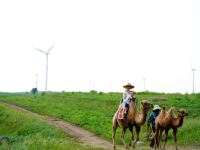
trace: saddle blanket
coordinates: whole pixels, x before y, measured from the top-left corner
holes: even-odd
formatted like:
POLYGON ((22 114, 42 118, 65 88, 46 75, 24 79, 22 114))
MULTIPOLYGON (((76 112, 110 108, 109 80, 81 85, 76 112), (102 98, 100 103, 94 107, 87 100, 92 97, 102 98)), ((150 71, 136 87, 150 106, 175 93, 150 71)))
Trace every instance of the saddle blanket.
POLYGON ((124 119, 126 111, 126 108, 120 108, 117 113, 117 119, 124 119))

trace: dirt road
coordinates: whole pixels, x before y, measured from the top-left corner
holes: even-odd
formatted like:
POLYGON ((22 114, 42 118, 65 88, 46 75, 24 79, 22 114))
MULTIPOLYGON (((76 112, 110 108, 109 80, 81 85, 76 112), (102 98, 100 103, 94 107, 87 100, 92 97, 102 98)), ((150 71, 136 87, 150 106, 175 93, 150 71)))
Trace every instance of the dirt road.
POLYGON ((14 105, 1 100, 0 102, 9 107, 16 110, 17 111, 22 112, 26 114, 28 114, 46 122, 57 128, 61 129, 64 132, 70 135, 79 141, 81 144, 93 147, 100 148, 108 149, 112 149, 112 143, 109 142, 86 130, 77 126, 67 122, 60 119, 47 116, 43 116, 36 113, 32 112, 20 107, 14 105))
MULTIPOLYGON (((47 116, 43 116, 36 113, 32 112, 20 107, 14 105, 2 100, 0 100, 1 103, 19 112, 23 112, 24 113, 35 117, 36 118, 46 122, 51 125, 62 130, 64 132, 70 135, 79 141, 81 144, 96 148, 113 149, 112 145, 113 144, 88 131, 87 130, 77 126, 65 121, 60 119, 47 116)), ((197 148, 191 147, 179 147, 179 150, 198 150, 197 148)), ((148 150, 151 148, 147 147, 138 146, 136 149, 139 150, 148 150)), ((175 146, 169 146, 171 147, 166 147, 167 150, 170 150, 175 149, 175 146)), ((122 149, 122 147, 117 145, 117 149, 122 149)))

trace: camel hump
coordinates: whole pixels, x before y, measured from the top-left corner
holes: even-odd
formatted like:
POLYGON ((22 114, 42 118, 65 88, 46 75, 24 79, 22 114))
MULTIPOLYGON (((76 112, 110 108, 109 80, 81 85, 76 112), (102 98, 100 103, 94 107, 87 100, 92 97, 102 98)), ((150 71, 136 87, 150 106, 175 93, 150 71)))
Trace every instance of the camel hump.
POLYGON ((163 106, 162 109, 163 110, 165 111, 166 110, 166 106, 163 106))
POLYGON ((168 112, 169 114, 173 115, 175 109, 173 108, 175 107, 171 107, 168 112))

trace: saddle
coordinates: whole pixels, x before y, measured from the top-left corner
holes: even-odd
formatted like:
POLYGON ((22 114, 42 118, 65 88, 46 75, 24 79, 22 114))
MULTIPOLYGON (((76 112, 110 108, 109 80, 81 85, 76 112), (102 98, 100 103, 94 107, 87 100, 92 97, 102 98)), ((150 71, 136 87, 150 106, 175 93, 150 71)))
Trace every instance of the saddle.
POLYGON ((127 108, 120 108, 117 112, 117 119, 125 119, 126 114, 127 112, 127 108))

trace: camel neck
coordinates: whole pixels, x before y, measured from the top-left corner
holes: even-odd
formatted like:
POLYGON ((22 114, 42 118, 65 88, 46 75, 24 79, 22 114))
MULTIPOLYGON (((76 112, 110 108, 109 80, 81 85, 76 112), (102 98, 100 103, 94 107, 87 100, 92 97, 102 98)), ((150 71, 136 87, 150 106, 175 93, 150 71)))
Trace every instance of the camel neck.
POLYGON ((177 127, 181 127, 183 123, 184 118, 182 116, 178 115, 179 116, 175 119, 175 123, 174 126, 177 127))
POLYGON ((142 111, 144 121, 145 119, 146 121, 147 114, 147 110, 143 108, 141 109, 142 111))
POLYGON ((136 120, 137 124, 142 125, 145 123, 147 115, 147 110, 145 110, 142 106, 141 108, 141 112, 136 112, 138 117, 138 120, 136 120))

